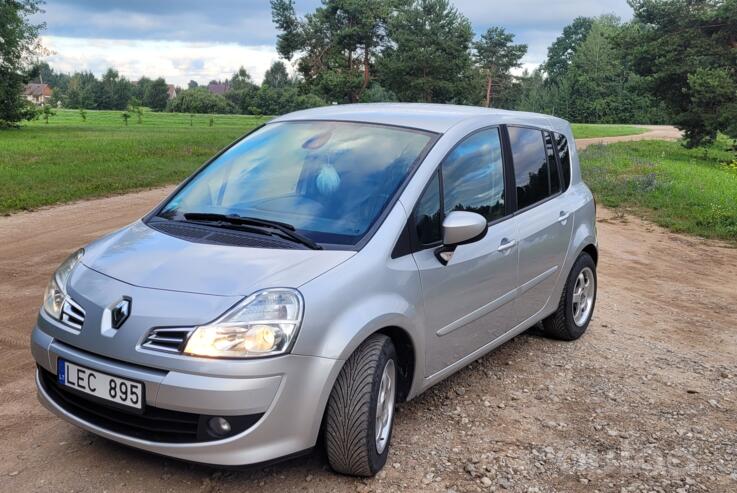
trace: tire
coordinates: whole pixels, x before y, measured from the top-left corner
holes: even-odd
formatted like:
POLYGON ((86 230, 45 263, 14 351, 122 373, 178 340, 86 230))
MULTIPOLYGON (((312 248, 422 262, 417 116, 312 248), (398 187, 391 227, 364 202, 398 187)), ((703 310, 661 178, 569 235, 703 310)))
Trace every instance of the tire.
POLYGON ((552 338, 567 341, 572 341, 581 337, 586 331, 594 311, 598 284, 596 273, 596 266, 591 256, 584 252, 578 257, 569 274, 558 306, 555 312, 542 321, 544 334, 552 338), (591 296, 587 302, 591 304, 586 309, 586 313, 574 311, 574 298, 580 276, 588 277, 593 284, 591 296))
POLYGON ((397 358, 395 348, 390 338, 381 334, 374 334, 361 344, 345 363, 336 381, 327 404, 325 426, 325 445, 329 463, 333 470, 339 473, 356 476, 371 477, 381 470, 387 460, 393 422, 398 373, 397 358), (388 406, 388 431, 383 425, 380 429, 386 431, 383 440, 378 440, 376 436, 377 422, 377 404, 385 370, 393 374, 390 390, 382 401, 388 406), (379 442, 384 446, 380 451, 379 442))

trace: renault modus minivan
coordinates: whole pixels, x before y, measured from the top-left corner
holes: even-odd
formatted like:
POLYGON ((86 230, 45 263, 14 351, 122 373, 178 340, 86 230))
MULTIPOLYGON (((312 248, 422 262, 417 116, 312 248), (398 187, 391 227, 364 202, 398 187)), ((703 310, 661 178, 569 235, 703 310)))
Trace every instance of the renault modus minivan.
POLYGON ((456 106, 405 104, 338 105, 303 111, 276 118, 237 141, 208 162, 145 217, 76 251, 61 265, 50 281, 32 338, 39 400, 56 415, 93 433, 130 446, 189 461, 219 465, 256 464, 302 453, 323 442, 331 467, 338 472, 363 476, 375 475, 387 461, 396 404, 411 398, 538 322, 549 336, 568 341, 582 336, 591 318, 596 298, 597 247, 594 198, 582 179, 570 124, 551 116, 456 106))

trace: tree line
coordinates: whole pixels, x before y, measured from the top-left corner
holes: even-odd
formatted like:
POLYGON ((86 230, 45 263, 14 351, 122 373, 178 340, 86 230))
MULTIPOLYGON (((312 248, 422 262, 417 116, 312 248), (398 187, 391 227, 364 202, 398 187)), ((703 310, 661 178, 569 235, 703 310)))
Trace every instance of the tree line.
POLYGON ((673 123, 686 131, 687 143, 691 146, 714 140, 719 131, 737 139, 737 0, 629 0, 634 19, 626 23, 612 15, 574 19, 548 49, 547 61, 531 72, 517 73, 528 46, 514 43, 514 36, 502 27, 492 27, 479 35, 474 34, 470 21, 447 0, 324 0, 316 10, 302 17, 296 14, 293 0, 271 0, 273 20, 278 29, 277 50, 282 57, 294 62, 307 90, 327 100, 342 103, 383 100, 467 104, 548 113, 576 122, 603 123, 673 123))
POLYGON ((55 72, 45 61, 36 65, 33 69, 34 73, 33 82, 43 82, 49 84, 53 89, 53 94, 50 102, 50 106, 77 109, 118 110, 126 110, 131 107, 145 106, 155 111, 165 111, 168 101, 168 85, 163 78, 151 79, 144 76, 137 81, 132 81, 122 76, 115 70, 110 68, 98 79, 92 72, 80 72, 69 74, 55 72))
POLYGON ((151 79, 144 76, 136 81, 128 80, 111 67, 99 79, 89 72, 67 74, 55 72, 45 61, 34 66, 34 82, 44 82, 53 87, 53 96, 49 102, 50 106, 77 109, 87 109, 133 111, 140 107, 147 107, 151 110, 190 113, 200 113, 276 115, 310 107, 326 105, 326 101, 315 95, 304 91, 298 79, 290 76, 285 63, 277 60, 266 72, 261 86, 256 84, 243 66, 226 81, 213 80, 209 82, 227 88, 223 94, 216 94, 194 81, 190 81, 186 89, 176 88, 176 97, 169 98, 169 86, 163 78, 151 79))
POLYGON ((228 80, 225 94, 214 94, 193 82, 170 101, 165 80, 143 78, 133 83, 110 68, 99 80, 92 73, 58 74, 43 64, 30 68, 29 62, 39 51, 37 40, 43 25, 32 25, 28 18, 38 11, 40 0, 14 0, 0 3, 0 93, 0 125, 13 124, 28 115, 19 95, 23 82, 41 76, 55 87, 53 102, 68 107, 124 110, 140 104, 162 112, 276 114, 333 103, 403 101, 465 104, 548 113, 578 122, 603 123, 673 123, 685 130, 689 146, 712 141, 719 131, 737 139, 737 0, 629 0, 634 19, 626 23, 611 15, 575 18, 549 47, 546 61, 533 71, 520 73, 521 62, 527 52, 527 45, 515 42, 515 35, 499 25, 475 34, 469 20, 448 0, 325 0, 313 11, 301 16, 295 12, 294 0, 271 0, 272 18, 278 30, 276 45, 279 55, 295 68, 292 77, 282 61, 274 63, 259 86, 243 67, 228 80))
POLYGON ((242 67, 226 81, 211 81, 227 88, 223 95, 214 94, 204 87, 199 87, 195 81, 190 81, 188 89, 180 92, 167 106, 168 111, 196 113, 231 113, 265 115, 275 115, 327 104, 325 100, 305 90, 301 81, 290 75, 284 62, 276 60, 265 73, 262 84, 256 84, 246 69, 242 67))

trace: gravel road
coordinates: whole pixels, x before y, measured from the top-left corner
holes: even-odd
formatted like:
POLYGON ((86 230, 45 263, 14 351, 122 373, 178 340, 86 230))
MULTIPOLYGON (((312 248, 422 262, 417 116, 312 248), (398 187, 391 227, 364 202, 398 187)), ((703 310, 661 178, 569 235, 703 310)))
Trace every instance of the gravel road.
POLYGON ((45 284, 53 269, 75 248, 142 215, 170 189, 156 190, 56 207, 0 218, 0 345, 4 355, 0 379, 0 491, 148 492, 345 491, 420 491, 729 492, 737 488, 737 249, 712 241, 672 234, 648 223, 599 208, 600 255, 598 304, 588 332, 581 340, 568 344, 544 339, 533 330, 518 337, 398 409, 392 449, 386 469, 370 481, 332 475, 320 453, 263 469, 225 471, 190 465, 128 449, 68 425, 47 412, 36 400, 28 339, 45 284))
POLYGON ((639 125, 637 126, 649 130, 641 134, 612 137, 605 137, 582 139, 576 139, 578 149, 583 149, 589 145, 596 144, 605 144, 630 141, 653 140, 679 140, 682 136, 682 132, 672 126, 660 125, 639 125))

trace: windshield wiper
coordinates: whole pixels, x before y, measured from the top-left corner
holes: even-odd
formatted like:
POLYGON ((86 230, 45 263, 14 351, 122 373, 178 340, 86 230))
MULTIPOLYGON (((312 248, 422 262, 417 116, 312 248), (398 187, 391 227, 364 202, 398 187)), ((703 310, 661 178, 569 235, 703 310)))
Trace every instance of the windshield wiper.
MULTIPOLYGON (((231 214, 189 212, 184 214, 186 220, 222 223, 239 226, 239 225, 266 229, 278 232, 279 235, 295 242, 300 243, 314 250, 320 250, 322 247, 309 238, 297 232, 293 226, 287 223, 231 214)), ((257 228, 256 231, 262 231, 257 228)), ((248 229, 253 231, 253 228, 248 229)))

